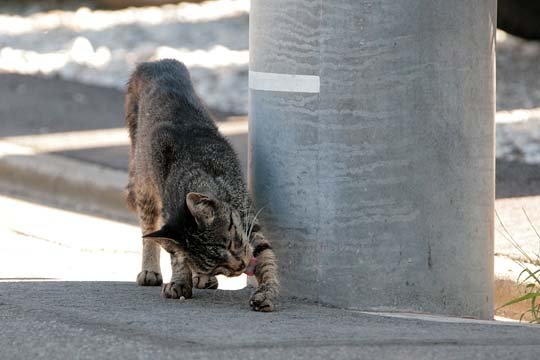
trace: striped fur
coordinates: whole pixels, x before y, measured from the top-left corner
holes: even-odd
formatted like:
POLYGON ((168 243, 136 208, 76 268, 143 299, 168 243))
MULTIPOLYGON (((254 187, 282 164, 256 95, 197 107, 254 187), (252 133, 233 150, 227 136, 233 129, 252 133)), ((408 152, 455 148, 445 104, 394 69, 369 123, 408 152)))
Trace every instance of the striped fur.
POLYGON ((256 275, 259 285, 250 299, 251 308, 257 311, 273 311, 278 297, 279 286, 275 256, 258 223, 241 173, 237 156, 228 142, 218 131, 211 117, 195 93, 187 70, 183 64, 172 59, 140 64, 130 78, 125 100, 125 116, 131 140, 127 205, 138 213, 143 237, 143 251, 142 270, 137 279, 138 284, 144 286, 162 285, 159 264, 159 245, 171 254, 172 280, 162 288, 163 296, 169 298, 191 298, 193 287, 216 289, 218 284, 215 275, 235 276, 242 273, 253 256, 257 257, 256 275))

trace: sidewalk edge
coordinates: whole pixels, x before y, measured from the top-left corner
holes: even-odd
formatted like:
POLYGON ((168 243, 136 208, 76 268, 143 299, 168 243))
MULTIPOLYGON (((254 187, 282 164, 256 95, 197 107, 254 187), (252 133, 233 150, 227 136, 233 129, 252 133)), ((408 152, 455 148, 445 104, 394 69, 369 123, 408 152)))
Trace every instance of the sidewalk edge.
POLYGON ((124 195, 124 189, 127 182, 127 176, 126 172, 57 155, 42 153, 37 153, 31 148, 0 140, 0 180, 16 183, 18 185, 28 186, 36 190, 43 191, 49 194, 74 198, 80 201, 87 201, 120 210, 126 210, 124 195))

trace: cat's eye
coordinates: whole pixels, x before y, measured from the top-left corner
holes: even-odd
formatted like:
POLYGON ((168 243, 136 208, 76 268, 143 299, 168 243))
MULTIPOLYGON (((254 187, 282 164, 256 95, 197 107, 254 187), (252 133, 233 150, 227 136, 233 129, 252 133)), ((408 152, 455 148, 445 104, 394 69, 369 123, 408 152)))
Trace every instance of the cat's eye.
POLYGON ((233 222, 232 211, 230 213, 230 218, 229 220, 230 222, 228 231, 230 232, 233 226, 233 222))

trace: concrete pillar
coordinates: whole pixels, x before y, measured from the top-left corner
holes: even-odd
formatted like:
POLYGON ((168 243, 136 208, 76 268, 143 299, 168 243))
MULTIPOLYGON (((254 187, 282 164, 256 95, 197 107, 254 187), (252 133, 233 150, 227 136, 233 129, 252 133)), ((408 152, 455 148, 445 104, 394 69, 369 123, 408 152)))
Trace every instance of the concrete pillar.
POLYGON ((267 236, 272 240, 280 261, 284 294, 314 300, 324 304, 355 309, 412 311, 482 318, 492 318, 493 261, 495 64, 496 0, 442 0, 254 0, 251 5, 250 26, 250 87, 249 184, 258 206, 266 206, 261 215, 267 236))

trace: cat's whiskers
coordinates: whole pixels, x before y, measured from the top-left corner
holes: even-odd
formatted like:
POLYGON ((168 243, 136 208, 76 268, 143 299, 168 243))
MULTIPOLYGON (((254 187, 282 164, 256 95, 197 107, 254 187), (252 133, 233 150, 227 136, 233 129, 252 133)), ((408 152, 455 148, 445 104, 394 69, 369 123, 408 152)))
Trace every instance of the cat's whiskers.
POLYGON ((261 207, 257 212, 253 218, 251 222, 248 234, 247 233, 248 239, 251 237, 251 233, 253 229, 253 225, 254 226, 257 219, 259 215, 266 206, 266 205, 262 207, 261 207))
POLYGON ((251 204, 249 204, 249 209, 248 206, 248 200, 249 199, 245 198, 244 207, 244 212, 242 222, 242 229, 245 235, 246 233, 247 235, 249 217, 251 210, 251 204))

